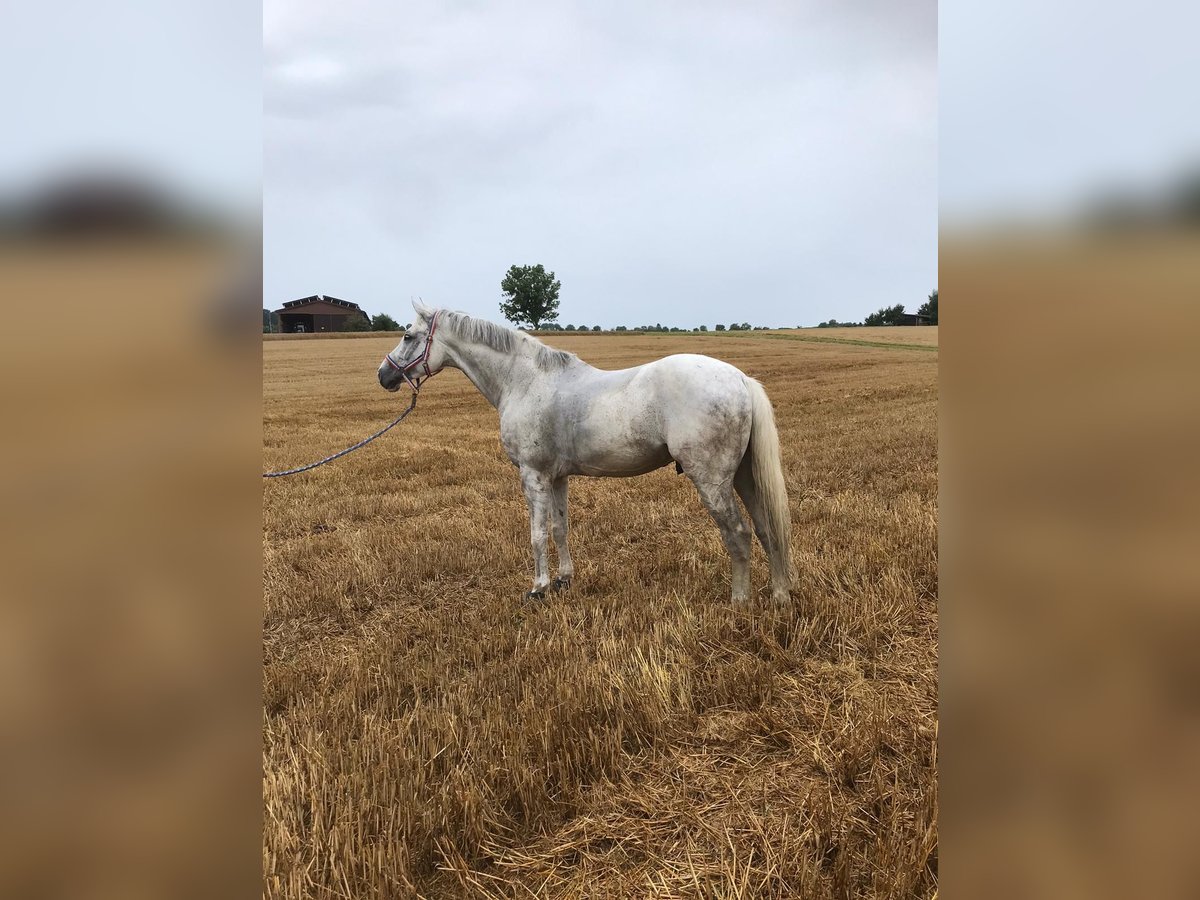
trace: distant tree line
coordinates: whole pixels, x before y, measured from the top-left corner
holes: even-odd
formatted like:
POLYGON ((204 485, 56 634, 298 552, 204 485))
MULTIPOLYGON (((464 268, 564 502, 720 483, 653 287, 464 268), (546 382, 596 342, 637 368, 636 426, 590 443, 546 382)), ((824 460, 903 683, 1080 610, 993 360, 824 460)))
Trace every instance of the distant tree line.
MULTIPOLYGON (((897 304, 893 306, 883 308, 867 316, 863 324, 867 326, 889 326, 915 324, 913 314, 906 313, 904 304, 897 304)), ((931 325, 938 325, 938 293, 936 289, 928 297, 927 301, 919 307, 915 316, 918 320, 922 318, 931 325)))
POLYGON ((866 317, 863 322, 840 322, 835 319, 820 323, 817 327, 824 328, 869 326, 873 327, 917 324, 922 319, 929 324, 938 325, 938 291, 935 289, 918 309, 916 314, 907 313, 903 303, 879 309, 866 317))
POLYGON ((346 332, 364 332, 381 331, 386 332, 403 330, 401 325, 393 318, 385 313, 381 313, 371 317, 363 316, 348 316, 343 321, 339 331, 346 332))
MULTIPOLYGON (((505 281, 513 297, 508 304, 519 305, 521 291, 537 294, 536 309, 521 315, 509 308, 504 313, 515 324, 523 324, 531 330, 546 332, 598 333, 604 331, 650 333, 706 333, 710 330, 706 324, 689 329, 657 323, 629 327, 622 324, 610 329, 594 326, 556 323, 559 285, 552 272, 546 273, 542 266, 510 269, 505 281)), ((906 325, 921 320, 933 325, 938 325, 938 292, 935 288, 914 315, 907 312, 903 303, 879 309, 860 322, 842 322, 832 319, 819 323, 818 328, 832 328, 906 325)), ((346 332, 395 331, 406 330, 410 325, 402 326, 385 312, 372 316, 347 316, 339 330, 346 332)), ((746 322, 728 324, 718 323, 712 328, 714 332, 768 331, 772 326, 756 326, 746 322)), ((264 333, 272 329, 271 312, 263 309, 264 333)))

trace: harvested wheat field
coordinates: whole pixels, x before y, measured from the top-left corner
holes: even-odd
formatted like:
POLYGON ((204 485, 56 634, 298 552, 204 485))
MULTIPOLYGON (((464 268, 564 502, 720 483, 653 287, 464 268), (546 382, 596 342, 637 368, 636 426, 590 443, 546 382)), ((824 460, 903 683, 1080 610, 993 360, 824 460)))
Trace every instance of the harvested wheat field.
MULTIPOLYGON (((522 602, 531 570, 528 519, 517 475, 500 448, 496 413, 458 371, 447 370, 425 386, 415 413, 379 442, 312 473, 264 482, 265 629, 264 792, 264 892, 269 897, 804 897, 930 897, 937 881, 937 329, 895 328, 694 336, 557 334, 546 340, 606 369, 635 365, 674 352, 699 352, 725 359, 763 382, 775 405, 793 514, 794 608, 730 609, 728 556, 691 483, 668 467, 636 479, 570 479, 575 586, 541 603, 522 602)), ((396 335, 369 339, 268 341, 264 346, 264 467, 277 470, 315 460, 378 429, 406 406, 410 395, 380 390, 374 371, 396 335)), ((755 546, 754 588, 766 597, 766 560, 755 546)))

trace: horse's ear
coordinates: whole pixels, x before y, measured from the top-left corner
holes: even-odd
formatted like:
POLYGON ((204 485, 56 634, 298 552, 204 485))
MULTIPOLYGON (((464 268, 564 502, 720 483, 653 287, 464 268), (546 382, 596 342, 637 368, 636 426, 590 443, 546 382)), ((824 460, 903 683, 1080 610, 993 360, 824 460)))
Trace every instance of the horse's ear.
POLYGON ((434 312, 434 310, 424 304, 419 300, 411 300, 414 311, 415 311, 419 317, 427 320, 431 318, 434 312))

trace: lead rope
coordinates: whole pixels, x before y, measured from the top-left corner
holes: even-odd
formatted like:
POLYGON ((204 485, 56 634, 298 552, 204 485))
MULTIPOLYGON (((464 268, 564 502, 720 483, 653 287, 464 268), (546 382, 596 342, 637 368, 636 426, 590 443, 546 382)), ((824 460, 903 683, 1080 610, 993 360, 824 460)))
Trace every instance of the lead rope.
POLYGON ((418 394, 414 389, 411 402, 407 409, 396 419, 379 431, 356 444, 318 461, 307 465, 287 470, 263 473, 264 478, 282 477, 296 474, 313 469, 337 459, 356 450, 377 439, 403 420, 416 406, 418 394))

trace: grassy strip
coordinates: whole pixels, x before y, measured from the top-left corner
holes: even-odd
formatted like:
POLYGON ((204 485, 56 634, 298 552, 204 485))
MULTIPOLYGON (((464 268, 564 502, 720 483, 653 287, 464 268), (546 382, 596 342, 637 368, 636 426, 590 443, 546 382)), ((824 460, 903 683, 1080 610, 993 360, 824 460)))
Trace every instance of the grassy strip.
POLYGON ((902 349, 938 352, 938 345, 929 345, 862 340, 858 339, 810 336, 804 335, 738 331, 734 332, 705 333, 706 335, 761 339, 776 339, 807 342, 864 346, 887 349, 902 349))

